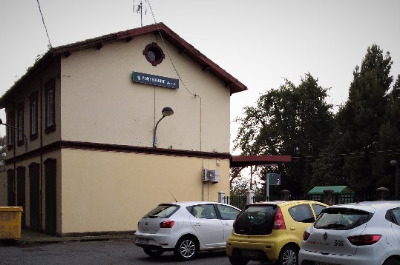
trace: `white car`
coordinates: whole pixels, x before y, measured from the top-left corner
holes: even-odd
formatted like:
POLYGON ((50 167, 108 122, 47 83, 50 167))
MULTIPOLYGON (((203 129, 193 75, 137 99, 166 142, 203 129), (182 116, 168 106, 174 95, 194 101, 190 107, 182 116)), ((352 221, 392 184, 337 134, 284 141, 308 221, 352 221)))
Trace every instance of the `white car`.
POLYGON ((227 239, 231 234, 234 221, 240 210, 237 208, 227 204, 212 202, 177 202, 173 203, 160 204, 141 219, 138 223, 138 229, 135 234, 135 244, 143 249, 145 253, 152 257, 158 257, 165 251, 174 251, 175 256, 181 260, 188 260, 194 258, 199 251, 208 250, 225 249, 227 239))
POLYGON ((337 264, 346 265, 400 265, 400 201, 373 201, 365 202, 337 205, 324 209, 314 225, 305 230, 299 255, 299 265, 333 265, 337 264))

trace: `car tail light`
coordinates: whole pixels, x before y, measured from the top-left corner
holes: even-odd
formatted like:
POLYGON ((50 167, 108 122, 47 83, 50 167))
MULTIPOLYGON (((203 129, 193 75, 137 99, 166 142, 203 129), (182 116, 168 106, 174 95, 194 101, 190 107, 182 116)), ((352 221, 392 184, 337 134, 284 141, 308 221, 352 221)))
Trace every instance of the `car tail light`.
POLYGON ((286 227, 282 212, 280 208, 279 207, 276 213, 273 225, 273 229, 276 230, 282 229, 286 229, 286 227))
POLYGON ((382 236, 383 235, 374 234, 376 235, 371 234, 373 235, 361 235, 348 237, 348 241, 349 240, 351 244, 358 246, 367 245, 371 245, 379 241, 382 236))
POLYGON ((236 226, 237 221, 242 213, 245 211, 243 210, 241 211, 240 211, 238 215, 236 217, 233 223, 233 228, 237 227, 236 226))
POLYGON ((160 223, 160 228, 172 228, 174 225, 174 221, 164 221, 160 223))
POLYGON ((306 231, 303 233, 303 240, 306 241, 307 241, 310 235, 310 233, 306 231))

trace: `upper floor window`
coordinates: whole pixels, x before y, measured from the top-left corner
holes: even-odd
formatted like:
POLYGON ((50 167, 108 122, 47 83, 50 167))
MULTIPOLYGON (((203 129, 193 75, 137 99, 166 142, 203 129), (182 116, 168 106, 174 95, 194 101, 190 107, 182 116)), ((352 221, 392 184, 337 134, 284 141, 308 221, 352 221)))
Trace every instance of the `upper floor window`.
POLYGON ((143 53, 148 62, 155 66, 159 64, 164 60, 165 56, 163 51, 157 44, 153 42, 153 43, 147 45, 144 50, 143 53))
POLYGON ((34 92, 30 97, 30 139, 33 140, 38 138, 38 92, 34 92))
POLYGON ((17 141, 18 145, 23 145, 24 143, 24 104, 22 103, 18 105, 17 112, 17 141))
POLYGON ((7 126, 7 146, 8 150, 10 150, 14 148, 15 130, 15 113, 13 112, 8 112, 7 115, 6 119, 9 126, 7 126))
POLYGON ((55 121, 55 81, 56 80, 52 79, 46 83, 45 88, 45 115, 46 113, 45 120, 45 132, 48 133, 54 131, 55 131, 56 126, 55 121))

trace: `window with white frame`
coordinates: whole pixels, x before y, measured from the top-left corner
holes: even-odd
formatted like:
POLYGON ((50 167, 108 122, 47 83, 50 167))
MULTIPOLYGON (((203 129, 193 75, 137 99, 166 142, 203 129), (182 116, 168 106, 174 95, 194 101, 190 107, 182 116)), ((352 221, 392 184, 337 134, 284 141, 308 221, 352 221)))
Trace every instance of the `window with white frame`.
POLYGON ((15 127, 14 112, 7 112, 7 118, 6 116, 7 124, 9 125, 7 128, 7 146, 8 150, 10 150, 14 148, 15 131, 15 127))
POLYGON ((55 80, 53 79, 49 81, 48 81, 45 86, 45 110, 46 114, 45 119, 45 126, 46 124, 45 132, 48 133, 54 131, 55 131, 56 126, 55 121, 55 80))
POLYGON ((30 139, 33 140, 38 138, 38 92, 34 92, 30 97, 30 139))
POLYGON ((22 103, 18 105, 17 112, 17 141, 18 145, 20 145, 24 144, 24 104, 22 103))

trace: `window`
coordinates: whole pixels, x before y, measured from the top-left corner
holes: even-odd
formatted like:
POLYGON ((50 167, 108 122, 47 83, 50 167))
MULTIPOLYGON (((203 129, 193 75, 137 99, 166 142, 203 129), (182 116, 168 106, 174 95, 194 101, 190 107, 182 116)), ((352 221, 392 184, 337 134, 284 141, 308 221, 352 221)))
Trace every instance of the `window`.
POLYGON ((38 92, 34 92, 30 97, 30 139, 33 140, 38 138, 38 92))
POLYGON ((143 53, 148 62, 155 66, 161 63, 165 57, 165 56, 162 50, 157 44, 153 42, 153 43, 147 45, 144 50, 143 53))
POLYGON ((386 219, 395 224, 399 226, 400 226, 400 208, 396 208, 388 211, 385 217, 386 219))
POLYGON ((161 204, 159 205, 143 217, 148 218, 153 218, 155 217, 168 218, 177 211, 180 207, 176 205, 165 204, 161 204))
POLYGON ((14 115, 15 116, 14 112, 9 112, 8 114, 7 112, 7 117, 6 119, 9 126, 7 126, 7 144, 8 150, 10 150, 14 148, 15 131, 14 127, 15 127, 14 115))
POLYGON ((191 213, 192 215, 198 218, 211 219, 218 219, 214 206, 211 204, 205 204, 201 205, 197 205, 192 207, 191 213))
POLYGON ((309 205, 307 204, 302 204, 304 205, 299 205, 289 208, 289 213, 294 220, 298 222, 308 223, 312 223, 315 221, 314 216, 309 205))
POLYGON ((278 211, 277 205, 269 204, 271 205, 250 205, 237 217, 236 221, 236 225, 234 226, 234 230, 237 234, 252 235, 264 235, 271 234, 274 226, 274 220, 278 211))
POLYGON ((221 219, 224 220, 235 220, 238 214, 239 214, 239 210, 235 209, 235 208, 224 205, 216 204, 218 205, 216 205, 221 216, 221 219))
POLYGON ((45 86, 45 110, 46 114, 45 119, 45 132, 48 133, 55 131, 56 126, 55 121, 55 80, 53 79, 49 81, 48 81, 45 86))
POLYGON ((314 224, 315 228, 322 229, 347 230, 361 225, 367 222, 371 218, 373 214, 368 212, 356 209, 342 208, 338 208, 330 207, 323 210, 321 215, 318 219, 314 224))
POLYGON ((327 207, 317 204, 312 204, 312 207, 317 218, 319 216, 322 210, 326 208, 327 207))
POLYGON ((18 145, 23 145, 24 143, 24 104, 22 103, 18 105, 17 112, 17 141, 18 145))

